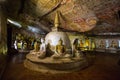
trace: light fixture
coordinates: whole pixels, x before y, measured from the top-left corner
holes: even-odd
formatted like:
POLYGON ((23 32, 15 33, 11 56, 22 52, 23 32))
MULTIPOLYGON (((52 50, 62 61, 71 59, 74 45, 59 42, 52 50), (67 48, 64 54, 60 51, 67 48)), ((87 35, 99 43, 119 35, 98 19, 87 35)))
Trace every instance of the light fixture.
POLYGON ((32 32, 37 33, 45 34, 43 31, 38 28, 37 28, 33 26, 28 26, 28 30, 32 32))
POLYGON ((7 19, 8 22, 20 28, 23 26, 19 23, 10 19, 7 19))

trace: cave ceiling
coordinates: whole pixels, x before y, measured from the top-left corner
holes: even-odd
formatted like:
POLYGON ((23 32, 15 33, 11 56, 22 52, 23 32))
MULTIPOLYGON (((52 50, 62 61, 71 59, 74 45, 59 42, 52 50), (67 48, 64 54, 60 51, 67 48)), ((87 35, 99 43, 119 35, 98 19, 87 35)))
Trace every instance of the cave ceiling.
POLYGON ((41 28, 47 32, 51 31, 51 27, 55 26, 54 25, 54 16, 57 10, 58 11, 60 12, 61 28, 68 30, 80 32, 92 31, 93 32, 113 32, 111 31, 119 32, 120 30, 120 0, 6 0, 6 9, 8 17, 21 22, 24 24, 28 24, 35 25, 41 28))

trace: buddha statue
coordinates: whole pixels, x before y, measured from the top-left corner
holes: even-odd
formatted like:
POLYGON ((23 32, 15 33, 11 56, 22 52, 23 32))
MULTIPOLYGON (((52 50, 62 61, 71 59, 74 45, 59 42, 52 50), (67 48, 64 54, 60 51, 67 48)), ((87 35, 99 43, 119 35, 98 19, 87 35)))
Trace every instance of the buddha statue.
POLYGON ((111 42, 111 46, 112 48, 116 48, 117 46, 117 45, 114 40, 111 42))
POLYGON ((17 51, 18 47, 18 41, 16 39, 14 43, 14 47, 17 51))
POLYGON ((30 53, 33 54, 38 54, 36 53, 40 50, 39 49, 40 44, 37 40, 34 45, 34 50, 31 50, 30 53))
POLYGON ((84 43, 85 50, 89 50, 90 44, 89 39, 87 38, 85 38, 85 45, 84 43))
POLYGON ((37 40, 34 45, 34 50, 35 52, 39 51, 39 46, 40 44, 37 40))
POLYGON ((84 45, 80 43, 82 42, 78 39, 75 39, 74 43, 73 44, 73 57, 79 57, 83 56, 82 52, 81 51, 81 46, 82 46, 84 45))
POLYGON ((40 58, 44 58, 46 55, 46 46, 45 41, 42 37, 41 42, 41 43, 39 51, 37 54, 38 57, 40 58))
POLYGON ((79 43, 79 39, 75 39, 74 43, 73 44, 73 48, 74 52, 73 53, 77 51, 77 49, 78 51, 80 47, 79 43))
POLYGON ((71 55, 66 53, 66 48, 64 44, 63 46, 63 40, 61 38, 58 42, 58 43, 55 48, 55 54, 51 57, 56 58, 64 58, 62 57, 66 58, 71 57, 71 55))
POLYGON ((81 39, 80 42, 80 49, 83 50, 84 50, 84 45, 81 39))
POLYGON ((106 47, 105 46, 102 40, 101 41, 99 47, 102 48, 106 47))
POLYGON ((52 56, 54 52, 51 50, 51 46, 49 42, 46 46, 46 54, 47 52, 46 57, 51 57, 52 56))
POLYGON ((91 44, 91 50, 94 50, 96 46, 94 41, 92 39, 91 44))
POLYGON ((65 45, 64 47, 62 39, 60 39, 57 46, 56 47, 56 54, 57 54, 61 56, 65 54, 65 45))

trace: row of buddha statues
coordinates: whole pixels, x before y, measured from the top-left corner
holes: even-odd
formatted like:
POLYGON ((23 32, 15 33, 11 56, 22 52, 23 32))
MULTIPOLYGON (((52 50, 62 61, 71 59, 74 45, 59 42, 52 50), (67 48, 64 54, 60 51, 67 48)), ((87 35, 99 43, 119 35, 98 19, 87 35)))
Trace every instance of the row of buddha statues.
POLYGON ((27 42, 22 40, 21 41, 15 40, 14 44, 14 48, 17 50, 20 49, 25 50, 23 49, 27 49, 27 42))
POLYGON ((99 45, 98 48, 118 48, 119 47, 116 41, 112 40, 113 41, 105 41, 101 40, 99 44, 97 45, 99 45))
POLYGON ((36 55, 40 58, 50 57, 54 58, 58 58, 56 59, 60 58, 64 58, 77 57, 82 57, 83 55, 81 51, 81 44, 79 39, 76 39, 72 45, 71 52, 70 53, 68 52, 67 51, 66 45, 63 44, 63 40, 60 38, 57 45, 55 46, 55 50, 53 51, 51 50, 51 46, 48 42, 47 46, 45 43, 45 39, 42 38, 41 41, 41 45, 40 43, 36 41, 34 46, 34 50, 30 51, 30 54, 36 55))
POLYGON ((19 49, 24 50, 28 49, 29 50, 34 49, 34 45, 36 41, 36 40, 40 42, 41 42, 40 39, 40 37, 36 38, 33 36, 29 36, 18 33, 14 34, 13 35, 13 39, 12 37, 13 42, 12 43, 15 49, 18 50, 19 49))
POLYGON ((40 43, 42 42, 38 39, 28 39, 26 40, 22 39, 20 40, 16 39, 13 44, 15 49, 18 50, 29 50, 34 49, 34 47, 36 40, 40 43))
MULTIPOLYGON (((17 38, 14 42, 14 48, 17 49, 23 49, 21 50, 30 49, 34 49, 35 48, 34 45, 36 45, 36 42, 40 44, 39 45, 41 44, 41 40, 43 39, 36 39, 38 40, 32 39, 29 40, 29 38, 26 42, 26 40, 17 40, 17 38)), ((79 47, 80 45, 80 49, 83 50, 91 50, 95 48, 95 43, 94 42, 90 42, 89 38, 88 40, 87 38, 83 43, 83 40, 81 39, 75 39, 73 43, 73 45, 77 43, 77 44, 81 44, 76 47, 79 47)))

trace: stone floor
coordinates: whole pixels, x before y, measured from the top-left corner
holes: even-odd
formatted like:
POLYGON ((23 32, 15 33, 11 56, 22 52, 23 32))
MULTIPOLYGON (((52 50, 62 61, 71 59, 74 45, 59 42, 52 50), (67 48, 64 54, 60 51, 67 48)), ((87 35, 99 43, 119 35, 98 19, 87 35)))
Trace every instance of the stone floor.
POLYGON ((46 73, 46 74, 41 73, 29 70, 24 67, 23 62, 25 58, 26 53, 19 53, 15 55, 10 59, 9 64, 8 64, 6 69, 2 77, 2 80, 120 80, 120 65, 118 65, 118 60, 120 59, 120 55, 118 54, 102 53, 97 53, 94 55, 92 54, 88 55, 87 53, 87 57, 91 60, 89 60, 91 64, 92 63, 89 67, 84 69, 77 72, 70 73, 66 74, 50 74, 46 73))

